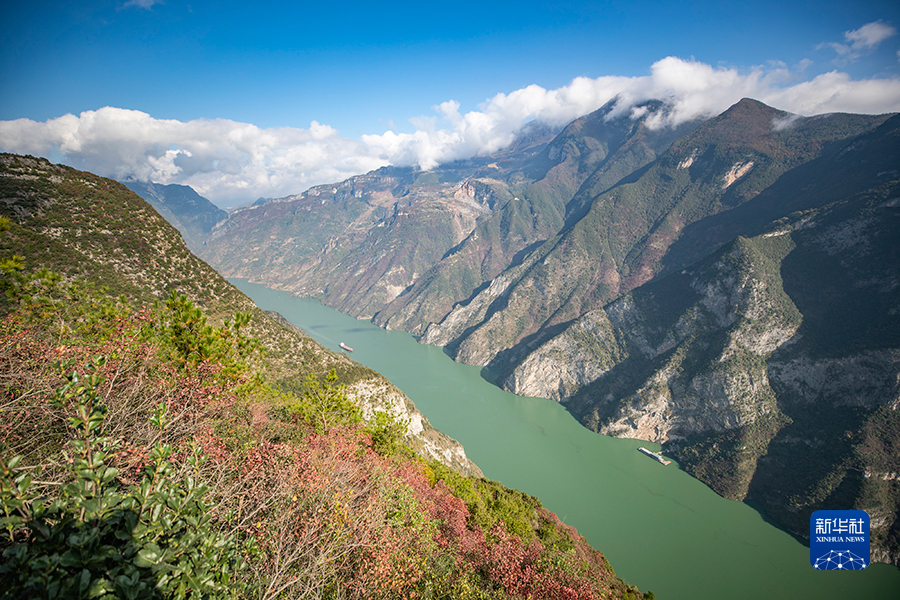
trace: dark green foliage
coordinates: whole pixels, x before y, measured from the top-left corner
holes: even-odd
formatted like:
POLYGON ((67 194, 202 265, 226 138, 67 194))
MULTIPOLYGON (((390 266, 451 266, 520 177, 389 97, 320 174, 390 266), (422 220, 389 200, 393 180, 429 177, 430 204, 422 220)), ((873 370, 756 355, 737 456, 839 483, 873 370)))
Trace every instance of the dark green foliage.
POLYGON ((470 521, 481 529, 485 534, 489 534, 493 527, 499 523, 503 524, 508 532, 519 537, 527 545, 538 535, 546 545, 558 544, 566 546, 558 531, 551 534, 552 526, 546 525, 538 518, 537 509, 541 507, 539 500, 520 491, 508 488, 498 482, 486 479, 476 479, 464 477, 435 461, 430 461, 429 466, 436 481, 443 481, 454 494, 465 502, 470 514, 470 521))
MULTIPOLYGON (((74 370, 66 376, 67 383, 57 391, 55 405, 70 414, 69 424, 75 435, 60 466, 68 473, 68 479, 51 499, 39 492, 39 472, 17 469, 21 457, 0 456, 0 506, 3 512, 0 546, 3 550, 0 583, 4 599, 33 598, 185 598, 189 597, 242 598, 252 590, 239 574, 246 566, 235 538, 219 534, 204 498, 209 489, 194 476, 177 475, 168 460, 174 449, 168 445, 154 444, 142 479, 137 484, 124 486, 116 479, 120 471, 107 463, 117 443, 100 435, 106 411, 99 393, 100 377, 94 371, 83 377, 74 370)), ((191 469, 198 471, 204 458, 196 451, 190 461, 191 469)), ((99 358, 87 368, 95 371, 104 361, 99 358)), ((161 429, 165 425, 159 412, 154 423, 161 429)))
POLYGON ((223 368, 223 375, 231 377, 242 374, 249 369, 248 359, 261 348, 258 341, 248 337, 241 331, 250 321, 250 314, 237 312, 232 320, 226 320, 223 327, 215 327, 209 324, 203 311, 188 298, 179 294, 173 290, 163 305, 162 318, 159 325, 165 346, 170 350, 170 358, 183 367, 209 361, 213 361, 223 368))
POLYGON ((0 289, 5 290, 6 309, 15 309, 26 322, 40 323, 51 322, 50 329, 57 343, 66 343, 71 337, 99 340, 109 335, 111 321, 130 312, 124 298, 111 298, 106 287, 98 290, 91 284, 78 280, 66 281, 58 273, 45 269, 27 271, 21 257, 14 257, 0 262, 0 289))
POLYGON ((371 436, 374 450, 382 456, 393 456, 405 452, 408 448, 403 442, 403 438, 407 431, 409 423, 407 419, 400 419, 387 411, 375 411, 373 418, 366 426, 366 431, 371 436))
POLYGON ((748 496, 748 491, 757 472, 759 459, 769 453, 770 445, 778 432, 785 426, 787 420, 782 414, 772 414, 758 419, 750 425, 715 434, 691 436, 679 445, 678 457, 685 471, 703 481, 719 494, 729 499, 742 500, 748 496))

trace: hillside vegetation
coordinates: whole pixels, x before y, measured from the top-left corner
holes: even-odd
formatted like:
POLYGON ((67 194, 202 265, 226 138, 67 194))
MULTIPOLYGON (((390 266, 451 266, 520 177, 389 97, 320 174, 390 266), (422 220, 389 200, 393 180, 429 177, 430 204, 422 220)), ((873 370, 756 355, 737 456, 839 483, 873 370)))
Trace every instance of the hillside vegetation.
MULTIPOLYGON (((871 132, 839 145, 836 152, 805 164, 736 209, 737 215, 720 214, 710 224, 700 220, 693 234, 723 236, 744 228, 756 235, 736 237, 705 258, 643 284, 603 306, 584 313, 530 353, 503 382, 508 389, 524 395, 551 397, 564 402, 588 427, 604 434, 660 441, 692 473, 728 499, 752 500, 778 523, 805 538, 813 511, 837 506, 864 509, 874 516, 872 556, 876 561, 900 562, 900 462, 890 452, 900 440, 896 425, 900 395, 900 316, 897 312, 900 291, 900 181, 893 167, 900 158, 899 120, 895 117, 871 132), (765 218, 795 209, 784 217, 759 225, 765 218)), ((684 235, 669 254, 697 251, 698 239, 684 235)))
POLYGON ((5 293, 0 324, 0 512, 0 588, 4 597, 129 598, 171 597, 352 598, 580 598, 641 597, 642 593, 618 580, 602 555, 531 497, 493 482, 459 473, 476 468, 462 459, 450 466, 429 458, 425 446, 415 453, 406 418, 391 410, 362 406, 348 394, 359 381, 388 386, 370 371, 330 353, 266 316, 185 249, 177 233, 141 201, 117 183, 33 158, 3 155, 0 231, 0 281, 5 293))

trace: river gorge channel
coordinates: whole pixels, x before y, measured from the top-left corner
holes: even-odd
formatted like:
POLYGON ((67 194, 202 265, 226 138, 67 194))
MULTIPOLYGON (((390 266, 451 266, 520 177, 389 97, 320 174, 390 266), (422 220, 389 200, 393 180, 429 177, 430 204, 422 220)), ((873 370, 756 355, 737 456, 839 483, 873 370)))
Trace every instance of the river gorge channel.
POLYGON ((338 352, 342 342, 354 349, 351 358, 383 374, 412 399, 435 427, 462 442, 469 457, 492 479, 535 496, 607 557, 619 577, 666 600, 793 598, 797 599, 900 598, 900 569, 877 563, 862 571, 838 572, 815 571, 810 564, 809 547, 768 522, 748 504, 722 499, 705 485, 682 471, 675 461, 666 467, 636 450, 641 446, 657 452, 660 446, 648 442, 602 436, 583 427, 561 405, 550 400, 520 397, 503 391, 482 377, 481 369, 454 362, 439 348, 420 344, 408 333, 387 331, 309 300, 235 278, 231 281, 262 309, 278 312, 327 348, 338 352))

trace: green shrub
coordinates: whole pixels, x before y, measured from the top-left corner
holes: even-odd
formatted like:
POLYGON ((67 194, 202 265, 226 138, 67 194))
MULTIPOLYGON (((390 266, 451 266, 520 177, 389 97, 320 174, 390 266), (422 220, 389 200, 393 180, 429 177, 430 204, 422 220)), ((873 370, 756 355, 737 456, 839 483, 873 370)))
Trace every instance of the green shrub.
POLYGON ((247 359, 259 349, 259 342, 243 334, 241 329, 249 323, 250 317, 247 313, 236 312, 233 322, 226 320, 224 326, 220 328, 209 325, 205 313, 189 299, 173 290, 164 303, 160 325, 163 341, 169 350, 170 358, 182 366, 195 365, 205 361, 211 361, 221 364, 225 371, 237 375, 248 371, 247 359))
MULTIPOLYGON (((94 372, 83 378, 74 371, 66 376, 67 383, 58 390, 53 404, 71 414, 67 422, 76 435, 59 466, 64 467, 69 481, 61 485, 55 498, 40 494, 28 469, 20 468, 21 458, 0 456, 0 544, 4 563, 0 567, 0 587, 3 600, 17 598, 185 598, 191 596, 210 598, 243 598, 250 592, 249 584, 240 577, 246 566, 237 540, 216 530, 209 507, 203 500, 208 490, 196 477, 204 458, 196 451, 188 462, 194 475, 178 476, 170 460, 174 448, 156 443, 150 451, 149 460, 140 483, 123 487, 117 479, 119 471, 108 463, 117 444, 99 435, 107 411, 97 390, 101 379, 96 371, 102 363, 102 358, 89 365, 94 372)), ((151 423, 162 429, 164 411, 160 409, 151 423)))
POLYGON ((371 436, 374 450, 379 454, 387 457, 401 454, 407 448, 403 442, 403 438, 410 422, 405 419, 399 419, 392 413, 381 411, 375 411, 373 418, 366 428, 366 432, 371 436))
POLYGON ((318 378, 311 374, 307 376, 304 393, 289 405, 289 410, 311 425, 314 432, 320 434, 326 433, 333 427, 344 425, 361 423, 362 419, 362 413, 359 407, 347 397, 343 385, 336 385, 337 377, 336 372, 332 369, 328 374, 324 382, 320 382, 318 378))

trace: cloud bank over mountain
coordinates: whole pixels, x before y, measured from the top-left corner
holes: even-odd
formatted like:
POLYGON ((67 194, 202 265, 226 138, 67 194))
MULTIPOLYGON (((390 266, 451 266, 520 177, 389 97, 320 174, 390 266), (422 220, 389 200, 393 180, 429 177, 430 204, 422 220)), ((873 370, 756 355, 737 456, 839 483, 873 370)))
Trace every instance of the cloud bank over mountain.
MULTIPOLYGON (((0 122, 0 148, 6 151, 44 156, 109 177, 189 185, 221 206, 249 201, 261 196, 276 197, 298 193, 314 185, 336 181, 385 165, 417 165, 427 170, 445 162, 491 153, 510 143, 519 127, 533 119, 560 126, 616 98, 616 114, 632 114, 637 104, 652 97, 665 101, 669 110, 650 119, 652 126, 665 127, 696 117, 717 114, 745 96, 805 116, 833 112, 878 113, 900 111, 900 78, 855 80, 838 70, 803 79, 804 63, 791 68, 779 62, 742 71, 669 56, 653 64, 647 76, 576 78, 567 86, 551 90, 532 85, 487 99, 478 109, 462 113, 459 103, 450 99, 433 107, 434 115, 410 119, 416 130, 412 133, 387 132, 363 136, 358 140, 342 137, 336 129, 314 121, 305 129, 291 127, 267 128, 224 119, 162 120, 140 111, 109 107, 37 122, 26 118, 0 122)), ((848 44, 832 45, 847 60, 896 33, 894 29, 875 22, 844 35, 848 44)))

